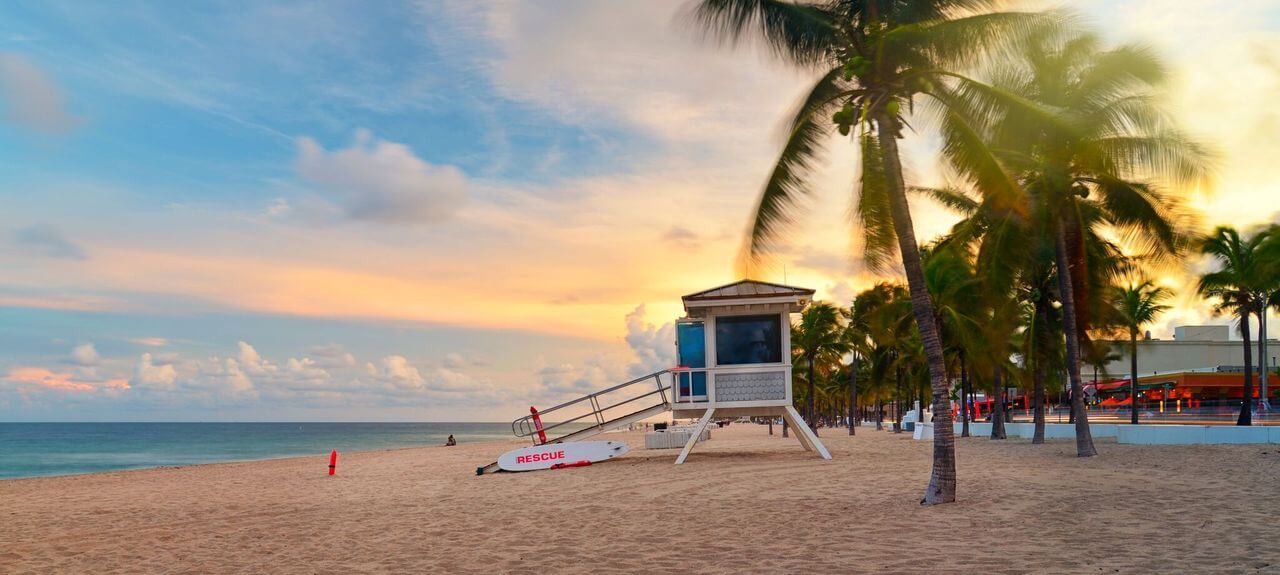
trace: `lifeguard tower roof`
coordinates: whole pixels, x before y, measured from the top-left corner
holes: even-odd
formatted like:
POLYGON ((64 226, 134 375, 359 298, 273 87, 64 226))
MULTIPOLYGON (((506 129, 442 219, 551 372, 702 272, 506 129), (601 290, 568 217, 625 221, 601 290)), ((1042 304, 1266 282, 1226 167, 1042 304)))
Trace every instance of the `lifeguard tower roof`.
POLYGON ((798 312, 805 307, 814 295, 816 290, 754 280, 746 279, 684 296, 682 300, 686 313, 692 308, 702 308, 714 306, 779 303, 790 303, 793 307, 792 311, 798 312))

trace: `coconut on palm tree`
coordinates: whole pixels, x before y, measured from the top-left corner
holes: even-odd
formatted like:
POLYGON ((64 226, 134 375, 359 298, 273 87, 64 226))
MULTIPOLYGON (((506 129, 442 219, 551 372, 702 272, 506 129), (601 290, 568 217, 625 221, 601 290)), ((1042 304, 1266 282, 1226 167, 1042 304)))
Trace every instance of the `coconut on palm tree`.
POLYGON ((1126 330, 1129 340, 1130 370, 1130 423, 1135 425, 1139 423, 1138 392, 1138 338, 1143 326, 1152 322, 1162 313, 1171 307, 1164 304, 1172 295, 1172 291, 1156 285, 1150 280, 1143 280, 1139 282, 1132 282, 1127 285, 1113 287, 1113 306, 1117 323, 1126 330))

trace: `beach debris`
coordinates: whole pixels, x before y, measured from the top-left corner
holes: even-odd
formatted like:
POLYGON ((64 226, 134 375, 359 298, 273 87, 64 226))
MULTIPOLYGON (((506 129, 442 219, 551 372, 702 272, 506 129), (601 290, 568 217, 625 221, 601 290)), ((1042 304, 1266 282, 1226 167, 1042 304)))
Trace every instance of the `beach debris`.
POLYGON ((337 456, 338 458, 338 452, 336 450, 332 450, 329 458, 328 475, 331 476, 335 475, 337 456))

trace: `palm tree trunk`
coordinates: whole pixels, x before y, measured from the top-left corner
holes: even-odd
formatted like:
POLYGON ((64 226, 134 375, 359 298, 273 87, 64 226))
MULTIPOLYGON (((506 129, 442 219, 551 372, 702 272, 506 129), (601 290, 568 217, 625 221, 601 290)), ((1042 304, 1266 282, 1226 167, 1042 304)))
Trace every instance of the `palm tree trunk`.
POLYGON ((808 398, 807 405, 806 422, 816 436, 818 433, 818 425, 816 425, 817 414, 816 407, 816 389, 814 375, 814 357, 807 355, 808 389, 808 398))
POLYGON ((913 311, 921 337, 928 365, 933 402, 938 415, 935 419, 932 470, 930 479, 921 504, 937 504, 955 501, 956 476, 955 445, 949 399, 949 385, 945 376, 945 358, 930 296, 928 292, 907 198, 896 139, 897 128, 896 120, 882 108, 877 114, 876 122, 884 167, 889 190, 890 211, 908 284, 913 311))
POLYGON ((1253 390, 1251 340, 1249 324, 1249 311, 1243 311, 1240 317, 1241 321, 1240 328, 1244 345, 1244 385, 1240 412, 1236 425, 1245 426, 1252 426, 1252 408, 1253 390))
POLYGON ((1034 303, 1034 307, 1031 326, 1027 333, 1031 343, 1031 350, 1028 358, 1031 363, 1033 384, 1033 399, 1036 405, 1033 420, 1033 444, 1043 444, 1045 432, 1045 406, 1046 402, 1045 381, 1045 366, 1044 350, 1041 344, 1043 340, 1041 336, 1043 332, 1042 324, 1048 313, 1049 301, 1047 293, 1042 292, 1034 303))
POLYGON ((969 393, 970 382, 968 380, 966 362, 962 352, 960 358, 961 380, 961 399, 962 425, 961 437, 970 437, 970 423, 972 414, 969 393))
POLYGON ((807 386, 808 392, 807 405, 805 415, 806 423, 812 428, 817 427, 814 425, 816 416, 815 409, 815 399, 814 360, 812 356, 806 353, 805 356, 807 364, 807 386))
POLYGON ((882 399, 877 398, 876 409, 876 431, 883 431, 883 423, 884 407, 882 399))
MULTIPOLYGON (((1044 363, 1040 355, 1039 347, 1033 347, 1032 359, 1033 398, 1034 404, 1033 426, 1034 430, 1032 444, 1043 444, 1045 440, 1045 400, 1044 363)), ((1035 334, 1029 336, 1034 338, 1035 334)))
POLYGON ((992 411, 992 425, 990 438, 994 440, 1002 440, 1007 438, 1005 422, 1005 411, 1004 407, 1005 399, 1005 394, 1002 379, 1002 370, 998 368, 993 371, 994 400, 992 411))
POLYGON ((855 428, 857 424, 858 417, 857 398, 857 384, 858 356, 855 351, 852 355, 850 371, 850 393, 848 411, 848 432, 850 436, 855 435, 855 428))
POLYGON ((1260 312, 1257 314, 1259 319, 1258 342, 1259 355, 1258 360, 1260 407, 1267 407, 1267 401, 1268 379, 1270 374, 1267 350, 1267 333, 1266 306, 1264 305, 1260 312))
POLYGON ((1139 422, 1138 399, 1138 379, 1137 348, 1136 344, 1137 338, 1137 332, 1136 328, 1130 328, 1130 335, 1131 376, 1130 387, 1131 411, 1130 423, 1136 426, 1139 422))
POLYGON ((892 429, 893 433, 900 433, 902 429, 903 401, 902 396, 903 392, 902 373, 901 367, 895 368, 895 390, 894 413, 894 419, 892 429))
POLYGON ((1080 357, 1079 340, 1077 332, 1077 315, 1073 290, 1072 272, 1068 263, 1067 248, 1061 218, 1055 218, 1055 258, 1058 271, 1058 283, 1062 304, 1067 356, 1066 360, 1071 389, 1071 399, 1076 435, 1077 457, 1089 457, 1097 454, 1092 438, 1084 403, 1083 390, 1080 373, 1080 357))

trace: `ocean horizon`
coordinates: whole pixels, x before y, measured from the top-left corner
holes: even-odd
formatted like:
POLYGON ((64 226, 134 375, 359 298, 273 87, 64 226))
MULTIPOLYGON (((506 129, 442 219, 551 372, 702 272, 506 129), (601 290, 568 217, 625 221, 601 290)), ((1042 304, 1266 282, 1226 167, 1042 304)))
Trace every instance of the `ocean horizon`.
POLYGON ((0 479, 71 475, 137 469, 328 454, 333 449, 343 452, 443 445, 450 434, 460 443, 513 439, 510 422, 0 422, 0 479))

